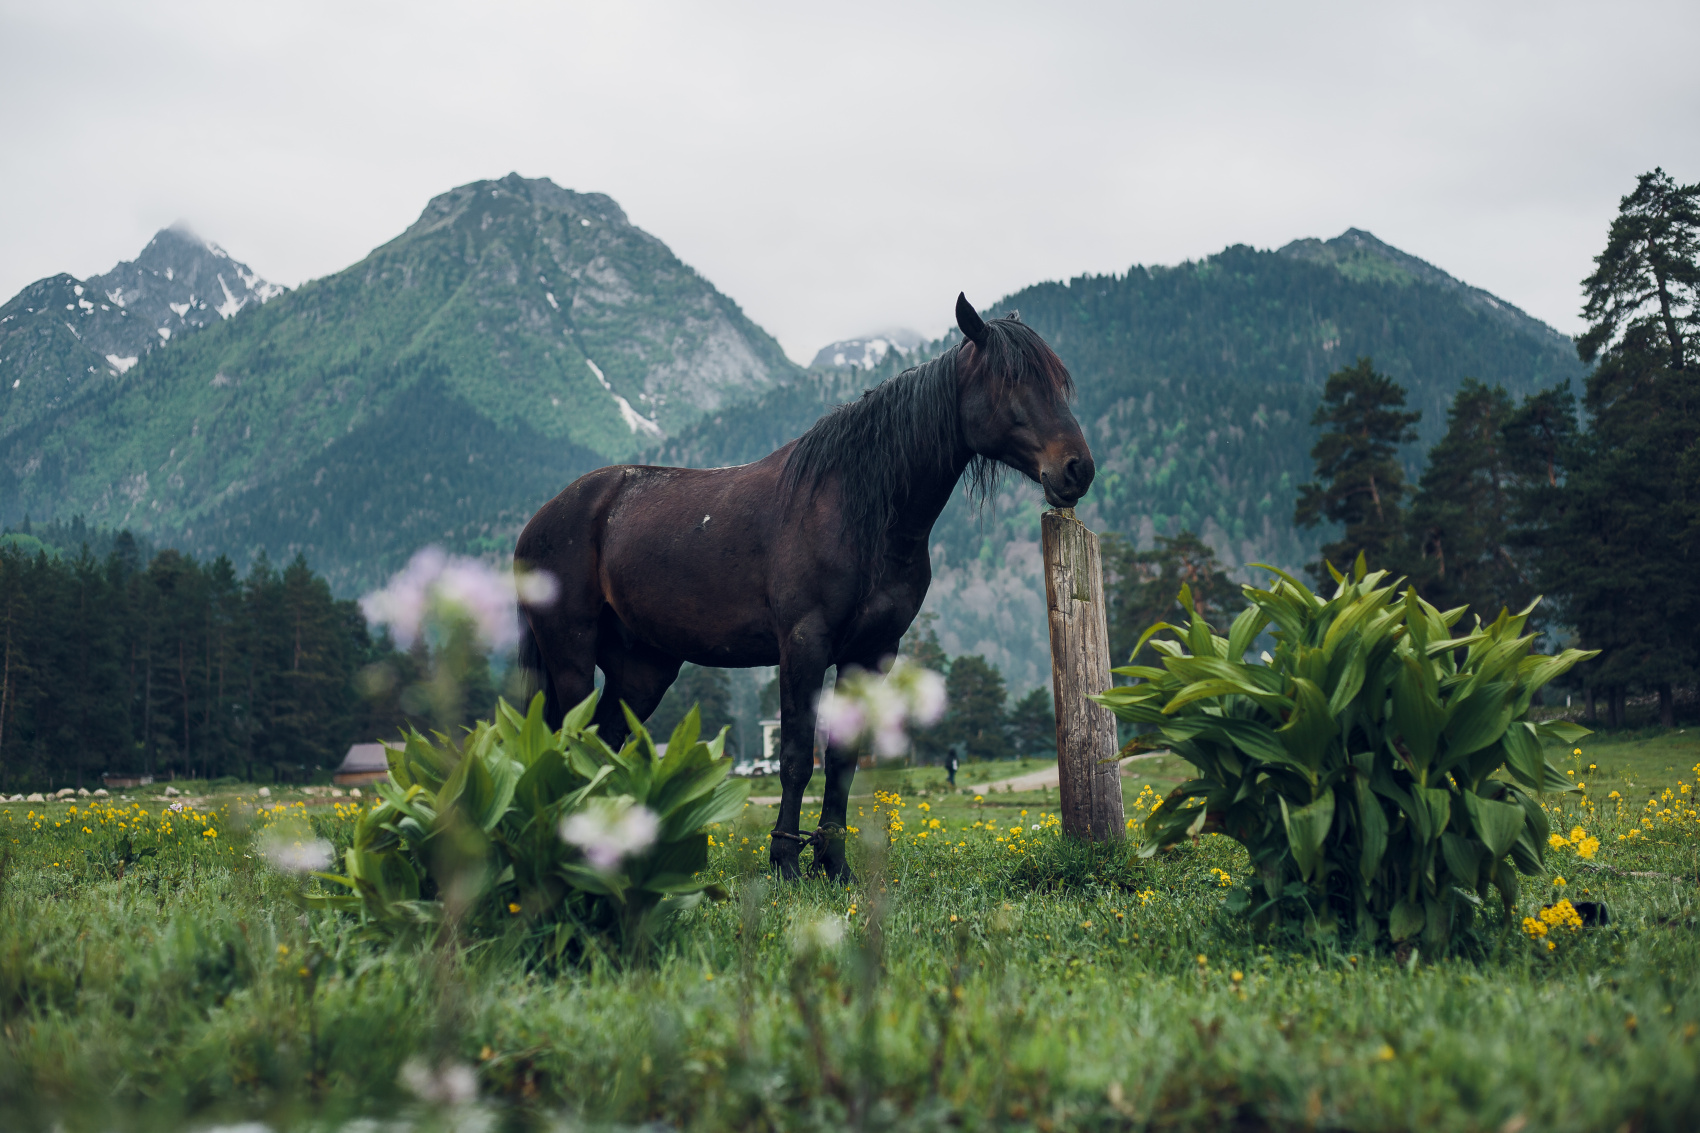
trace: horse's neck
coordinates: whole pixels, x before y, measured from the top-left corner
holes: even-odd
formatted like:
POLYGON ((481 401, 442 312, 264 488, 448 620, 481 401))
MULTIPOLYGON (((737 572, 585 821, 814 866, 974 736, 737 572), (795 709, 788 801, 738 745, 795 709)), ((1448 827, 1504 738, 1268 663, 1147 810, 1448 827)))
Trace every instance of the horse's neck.
POLYGON ((904 498, 898 501, 888 537, 887 554, 905 560, 918 555, 926 556, 931 530, 949 501, 968 465, 970 454, 965 446, 960 446, 958 452, 952 454, 948 467, 942 469, 924 453, 905 454, 912 462, 909 489, 904 498))

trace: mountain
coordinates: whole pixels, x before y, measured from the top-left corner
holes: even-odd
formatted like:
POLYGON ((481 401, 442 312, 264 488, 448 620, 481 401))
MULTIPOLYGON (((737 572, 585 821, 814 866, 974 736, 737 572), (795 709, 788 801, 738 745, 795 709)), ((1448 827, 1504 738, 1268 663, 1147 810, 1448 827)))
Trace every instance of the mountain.
POLYGON ((249 305, 261 305, 284 291, 180 223, 157 233, 134 261, 121 263, 106 274, 80 280, 65 273, 38 280, 0 307, 0 440, 53 416, 86 397, 97 396, 151 352, 219 320, 227 320, 249 305))
MULTIPOLYGON (((1076 513, 1099 532, 1119 532, 1148 548, 1157 534, 1198 531, 1243 578, 1257 560, 1295 569, 1313 558, 1329 532, 1296 530, 1290 522, 1298 485, 1309 479, 1315 431, 1309 423, 1328 373, 1366 354, 1409 391, 1411 406, 1422 410, 1421 440, 1405 454, 1413 473, 1444 430, 1446 406, 1465 376, 1503 385, 1517 396, 1582 376, 1572 340, 1506 303, 1354 228, 1331 240, 1298 240, 1274 252, 1235 246, 1200 261, 1034 285, 990 305, 987 316, 1018 308, 1022 319, 1043 333, 1069 366, 1080 390, 1074 409, 1093 447, 1099 475, 1076 513)), ((991 506, 978 515, 959 497, 935 528, 935 583, 928 600, 947 651, 985 654, 1018 692, 1049 680, 1038 536, 1039 492, 1032 486, 1008 477, 991 506)), ((684 431, 659 448, 666 461, 710 465, 746 462, 806 427, 823 407, 951 345, 954 336, 837 381, 819 377, 773 391, 713 423, 684 431)))
POLYGON ((123 526, 192 551, 285 556, 301 551, 345 593, 380 580, 425 541, 469 552, 505 553, 534 509, 583 471, 637 455, 641 446, 800 375, 775 341, 657 239, 633 225, 613 199, 514 176, 462 186, 431 200, 414 226, 349 268, 247 309, 117 373, 103 374, 105 396, 60 403, 0 438, 0 521, 83 514, 92 525, 123 526))
POLYGON ((811 369, 821 370, 852 367, 868 370, 878 366, 892 350, 904 357, 925 343, 924 336, 910 330, 896 329, 831 343, 819 350, 811 362, 811 369))

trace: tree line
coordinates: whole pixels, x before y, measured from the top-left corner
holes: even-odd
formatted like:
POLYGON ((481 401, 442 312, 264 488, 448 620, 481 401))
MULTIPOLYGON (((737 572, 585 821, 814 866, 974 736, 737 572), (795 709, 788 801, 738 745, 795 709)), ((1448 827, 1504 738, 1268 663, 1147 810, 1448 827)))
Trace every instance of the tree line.
POLYGON ((1577 342, 1579 357, 1595 367, 1585 379, 1580 408, 1566 383, 1515 400, 1502 388, 1466 379, 1449 405, 1446 434, 1431 450, 1419 481, 1408 482, 1397 452, 1412 439, 1419 414, 1405 409, 1405 391, 1365 358, 1331 375, 1313 421, 1324 429, 1314 449, 1316 479, 1302 487, 1293 518, 1301 528, 1337 523, 1342 531, 1309 569, 1320 583, 1363 553, 1370 566, 1406 575, 1421 594, 1442 609, 1466 604, 1489 621, 1504 607, 1516 612, 1543 594, 1542 621, 1602 655, 1576 673, 1594 717, 1603 698, 1605 720, 1621 726, 1629 694, 1656 695, 1662 724, 1675 723, 1675 691, 1700 681, 1700 364, 1693 339, 1700 326, 1700 184, 1683 186, 1655 169, 1622 202, 1594 271, 1584 282, 1586 331, 1577 342))
MULTIPOLYGON (((300 779, 340 759, 349 743, 393 734, 416 711, 406 700, 428 662, 422 653, 399 654, 386 638, 373 638, 355 603, 334 599, 327 583, 299 556, 280 570, 262 555, 241 577, 225 556, 203 563, 170 548, 149 556, 128 531, 84 538, 72 552, 54 544, 83 530, 34 533, 26 525, 0 539, 0 788, 94 786, 105 772, 184 778, 300 779)), ((488 707, 488 669, 475 673, 467 702, 488 707)))

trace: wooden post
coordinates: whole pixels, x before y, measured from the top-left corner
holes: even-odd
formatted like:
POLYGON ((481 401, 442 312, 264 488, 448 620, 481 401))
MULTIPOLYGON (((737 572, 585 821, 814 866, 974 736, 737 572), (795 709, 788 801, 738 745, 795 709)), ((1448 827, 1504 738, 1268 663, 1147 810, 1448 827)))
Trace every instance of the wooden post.
POLYGON ((1100 693, 1111 686, 1107 622, 1098 537, 1075 518, 1072 509, 1049 510, 1041 518, 1053 676, 1062 829, 1067 834, 1089 840, 1121 840, 1126 834, 1119 765, 1111 761, 1117 752, 1115 719, 1107 709, 1086 699, 1086 695, 1100 693))

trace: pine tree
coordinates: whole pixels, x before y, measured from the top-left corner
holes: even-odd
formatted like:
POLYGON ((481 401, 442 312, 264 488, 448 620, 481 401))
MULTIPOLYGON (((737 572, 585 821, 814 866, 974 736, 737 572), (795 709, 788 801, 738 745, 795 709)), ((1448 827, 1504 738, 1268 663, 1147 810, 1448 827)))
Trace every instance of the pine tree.
POLYGON ((1007 733, 1006 691, 1002 674, 978 654, 957 656, 951 664, 947 680, 947 712, 940 729, 942 739, 946 744, 959 743, 964 745, 969 758, 981 760, 1009 758, 1013 753, 1007 733))
POLYGON ((1546 508, 1540 559, 1542 585, 1555 596, 1586 646, 1604 651, 1582 676, 1591 688, 1606 692, 1610 723, 1621 725, 1626 692, 1635 688, 1658 692, 1663 723, 1674 723, 1673 683, 1692 683, 1700 672, 1700 597, 1692 524, 1700 503, 1700 486, 1689 472, 1700 467, 1700 374, 1692 341, 1700 316, 1700 185, 1679 186, 1660 169, 1641 176, 1634 192, 1623 199, 1594 272, 1584 282, 1588 330, 1577 343, 1581 359, 1599 364, 1587 380, 1584 402, 1591 427, 1571 445, 1565 478, 1546 508))
POLYGON ((1009 713, 1009 734, 1016 756, 1054 757, 1056 749, 1056 721, 1049 691, 1042 687, 1037 687, 1014 703, 1009 713))
POLYGON ((1595 258, 1596 270, 1582 283, 1587 297, 1582 314, 1590 327, 1578 341, 1578 353, 1585 363, 1610 354, 1658 359, 1669 372, 1684 371, 1692 360, 1691 338, 1700 326, 1700 183, 1681 187, 1660 168, 1639 177, 1636 189, 1620 201, 1620 211, 1610 227, 1606 248, 1595 258))
POLYGON ((1492 621, 1503 607, 1519 612, 1535 595, 1525 564, 1519 562, 1508 539, 1519 487, 1515 459, 1505 431, 1518 412, 1511 396, 1500 386, 1489 387, 1466 378, 1448 410, 1448 432, 1432 449, 1406 524, 1411 541, 1406 560, 1388 564, 1408 575, 1426 599, 1444 609, 1465 605, 1485 621, 1492 621))
POLYGON ((1403 410, 1407 391, 1389 378, 1375 371, 1370 357, 1360 357, 1355 365, 1331 373, 1311 424, 1327 427, 1310 454, 1316 462, 1315 481, 1301 485, 1293 522, 1307 530, 1325 522, 1344 525, 1343 537, 1322 547, 1323 560, 1306 568, 1321 583, 1329 582, 1327 562, 1344 569, 1362 552, 1372 569, 1386 564, 1399 553, 1403 516, 1402 503, 1407 487, 1397 448, 1416 439, 1415 425, 1422 414, 1403 410))
MULTIPOLYGON (((950 669, 950 659, 938 639, 935 626, 939 615, 932 611, 923 611, 916 618, 900 643, 899 653, 906 661, 943 674, 950 669)), ((928 727, 913 727, 910 736, 914 760, 920 763, 936 763, 943 759, 951 741, 946 738, 945 720, 928 727)))
MULTIPOLYGON (((1243 606, 1239 587, 1228 578, 1211 547, 1191 531, 1183 531, 1173 537, 1157 536, 1154 549, 1140 553, 1126 537, 1111 533, 1102 540, 1101 551, 1106 579, 1106 595, 1112 664, 1129 664, 1132 648, 1145 629, 1160 621, 1175 622, 1184 616, 1177 597, 1183 584, 1190 588, 1198 613, 1223 633, 1243 606)), ((1151 663, 1152 653, 1148 646, 1140 663, 1151 663)))

